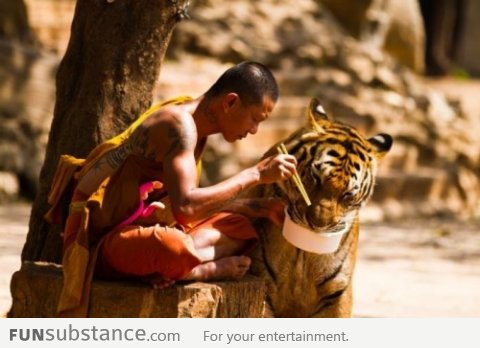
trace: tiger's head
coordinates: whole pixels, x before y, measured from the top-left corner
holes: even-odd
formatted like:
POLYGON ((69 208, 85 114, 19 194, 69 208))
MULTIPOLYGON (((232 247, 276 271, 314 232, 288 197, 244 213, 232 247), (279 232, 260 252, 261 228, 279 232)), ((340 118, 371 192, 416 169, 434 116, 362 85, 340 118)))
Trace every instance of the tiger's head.
MULTIPOLYGON (((307 206, 298 189, 291 179, 278 184, 289 201, 288 212, 294 222, 319 232, 348 230, 357 214, 358 210, 371 196, 374 188, 378 160, 382 158, 391 148, 393 141, 391 136, 387 134, 379 134, 368 139, 359 134, 353 127, 330 120, 317 99, 312 99, 307 112, 307 124, 289 137, 284 143, 289 153, 295 156, 298 162, 297 171, 312 202, 312 206, 307 206)), ((277 149, 275 145, 269 152, 270 154, 277 149)))

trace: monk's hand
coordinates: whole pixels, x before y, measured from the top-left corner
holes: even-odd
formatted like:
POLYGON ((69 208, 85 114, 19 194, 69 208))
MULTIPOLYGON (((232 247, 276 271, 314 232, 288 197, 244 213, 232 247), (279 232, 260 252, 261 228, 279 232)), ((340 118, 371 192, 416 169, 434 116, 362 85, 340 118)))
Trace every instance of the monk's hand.
POLYGON ((279 154, 272 156, 268 157, 257 164, 255 167, 258 171, 260 175, 260 183, 266 184, 286 180, 290 178, 295 172, 297 163, 296 159, 293 155, 285 154, 279 154))
POLYGON ((273 223, 277 226, 281 228, 283 225, 285 217, 285 202, 280 199, 276 198, 269 198, 267 201, 267 209, 268 213, 267 218, 273 223))

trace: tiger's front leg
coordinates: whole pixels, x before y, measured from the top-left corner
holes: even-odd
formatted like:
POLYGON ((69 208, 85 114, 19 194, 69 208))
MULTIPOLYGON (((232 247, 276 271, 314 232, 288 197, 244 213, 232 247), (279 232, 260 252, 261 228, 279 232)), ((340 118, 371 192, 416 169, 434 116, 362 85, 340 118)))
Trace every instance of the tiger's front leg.
POLYGON ((352 284, 350 283, 340 296, 334 299, 330 304, 311 317, 318 318, 348 318, 352 317, 353 297, 352 284))

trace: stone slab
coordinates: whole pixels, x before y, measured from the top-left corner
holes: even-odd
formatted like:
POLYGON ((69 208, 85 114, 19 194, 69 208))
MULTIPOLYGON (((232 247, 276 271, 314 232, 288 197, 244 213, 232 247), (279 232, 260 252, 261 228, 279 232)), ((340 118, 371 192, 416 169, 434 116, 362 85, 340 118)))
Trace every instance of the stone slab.
MULTIPOLYGON (((192 283, 178 284, 164 290, 157 290, 146 284, 131 282, 103 281, 95 280, 92 287, 89 317, 112 317, 179 318, 193 317, 198 318, 259 317, 263 314, 265 290, 263 282, 258 278, 251 276, 247 276, 239 281, 228 281, 212 283, 192 283)), ((13 274, 11 284, 12 301, 13 305, 8 317, 55 317, 57 304, 63 281, 61 266, 53 264, 28 262, 23 264, 21 269, 13 274)))

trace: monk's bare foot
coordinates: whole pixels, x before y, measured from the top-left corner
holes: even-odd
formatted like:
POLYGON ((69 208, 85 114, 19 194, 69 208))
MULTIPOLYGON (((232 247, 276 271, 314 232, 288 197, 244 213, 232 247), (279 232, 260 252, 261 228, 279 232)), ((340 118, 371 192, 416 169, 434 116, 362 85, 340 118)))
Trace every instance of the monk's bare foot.
POLYGON ((251 261, 249 257, 245 256, 232 256, 219 259, 220 260, 210 261, 196 266, 183 280, 198 280, 203 281, 212 280, 239 279, 244 276, 250 267, 251 261))
POLYGON ((152 284, 154 289, 164 289, 169 287, 176 283, 174 282, 176 281, 160 276, 151 276, 148 281, 152 284))

